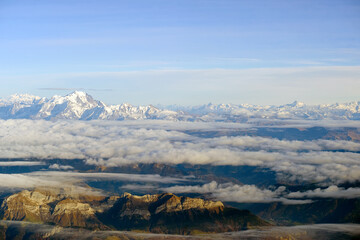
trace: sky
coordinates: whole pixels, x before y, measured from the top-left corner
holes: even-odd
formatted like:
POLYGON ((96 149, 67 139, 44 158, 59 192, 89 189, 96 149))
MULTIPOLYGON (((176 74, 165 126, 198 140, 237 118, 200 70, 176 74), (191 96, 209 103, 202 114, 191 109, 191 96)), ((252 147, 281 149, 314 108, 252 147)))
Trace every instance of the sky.
POLYGON ((0 97, 4 98, 15 93, 28 93, 41 96, 64 95, 76 90, 82 90, 109 104, 128 102, 134 104, 170 104, 193 105, 209 103, 285 104, 298 100, 310 104, 359 101, 360 75, 360 0, 271 0, 121 0, 104 0, 100 1, 84 0, 0 0, 0 97))

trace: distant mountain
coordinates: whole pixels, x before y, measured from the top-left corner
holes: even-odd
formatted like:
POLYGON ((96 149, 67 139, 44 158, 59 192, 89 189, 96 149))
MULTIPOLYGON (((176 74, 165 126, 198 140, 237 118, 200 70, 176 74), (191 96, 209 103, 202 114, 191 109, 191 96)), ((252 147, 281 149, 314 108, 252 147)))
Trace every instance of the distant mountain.
POLYGON ((205 121, 209 119, 226 120, 234 120, 254 118, 271 119, 300 119, 319 120, 323 119, 346 120, 360 120, 360 101, 341 104, 305 105, 305 103, 294 101, 293 103, 279 106, 265 106, 245 104, 236 105, 234 104, 220 104, 216 105, 210 103, 206 105, 187 107, 182 107, 176 105, 165 107, 167 109, 185 112, 197 117, 197 119, 201 119, 205 121))
POLYGON ((26 95, 12 95, 8 100, 0 100, 0 119, 44 119, 48 120, 57 119, 67 119, 90 120, 94 119, 113 120, 138 119, 158 119, 175 120, 178 114, 177 112, 166 110, 161 110, 152 106, 133 106, 129 104, 111 105, 107 105, 100 101, 92 99, 93 97, 84 92, 76 91, 65 96, 55 96, 50 99, 41 98, 36 96, 26 95))
POLYGON ((234 104, 210 104, 192 107, 184 107, 176 105, 164 107, 144 106, 133 106, 129 104, 111 105, 107 105, 100 101, 96 100, 85 92, 76 91, 65 96, 55 96, 49 99, 39 97, 26 94, 22 95, 16 94, 7 99, 0 99, 0 119, 44 119, 48 120, 59 119, 67 119, 90 120, 96 119, 107 120, 157 119, 183 121, 220 121, 241 122, 252 118, 271 119, 300 119, 319 120, 323 119, 346 120, 360 120, 360 101, 341 104, 307 105, 301 102, 296 101, 290 104, 278 106, 264 106, 245 104, 236 105, 234 104))
POLYGON ((306 224, 325 223, 360 223, 360 198, 348 199, 343 199, 317 199, 313 202, 308 204, 285 205, 278 202, 270 203, 247 203, 243 204, 239 203, 231 203, 232 206, 240 208, 245 208, 256 214, 258 216, 269 221, 275 222, 280 225, 306 224))
POLYGON ((35 190, 31 191, 26 190, 12 195, 4 199, 0 209, 0 217, 5 220, 28 221, 32 222, 53 224, 64 227, 79 227, 91 229, 97 229, 108 230, 112 229, 123 230, 139 230, 149 232, 166 233, 189 234, 203 232, 216 232, 237 231, 242 229, 246 229, 258 226, 269 226, 270 224, 246 210, 240 210, 233 208, 224 207, 223 203, 219 202, 207 201, 199 198, 179 197, 169 193, 151 195, 137 196, 126 193, 121 196, 115 196, 109 197, 74 194, 69 195, 67 192, 58 192, 46 190, 35 190))

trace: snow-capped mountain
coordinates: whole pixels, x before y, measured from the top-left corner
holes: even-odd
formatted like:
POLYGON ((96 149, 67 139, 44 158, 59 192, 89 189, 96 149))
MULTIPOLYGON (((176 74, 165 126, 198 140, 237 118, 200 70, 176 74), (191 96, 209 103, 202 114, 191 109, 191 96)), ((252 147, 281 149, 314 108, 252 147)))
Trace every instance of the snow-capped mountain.
POLYGON ((48 120, 53 119, 77 119, 81 120, 102 119, 114 120, 135 119, 158 119, 175 120, 178 113, 173 111, 165 110, 161 110, 152 106, 133 106, 129 104, 113 105, 107 105, 100 101, 94 100, 91 96, 84 92, 76 91, 65 96, 55 96, 50 99, 47 99, 29 95, 12 95, 9 99, 0 99, 0 118, 5 119, 21 118, 30 119, 44 119, 48 120))
POLYGON ((278 106, 271 105, 265 106, 246 104, 241 104, 237 105, 233 104, 220 104, 216 105, 210 103, 206 105, 191 107, 183 107, 176 105, 165 107, 162 108, 187 113, 199 120, 207 121, 211 119, 218 121, 242 121, 251 118, 274 119, 298 119, 319 120, 323 119, 344 120, 360 120, 360 101, 341 104, 309 105, 296 101, 294 103, 278 106))
POLYGON ((118 105, 107 105, 100 101, 96 100, 85 92, 76 91, 65 96, 54 96, 49 99, 39 97, 26 94, 16 94, 11 96, 7 99, 0 99, 0 119, 65 119, 91 120, 96 119, 109 120, 152 119, 196 121, 228 121, 235 122, 244 121, 252 118, 275 119, 305 119, 314 120, 325 119, 348 120, 360 120, 360 101, 341 104, 313 105, 312 106, 296 101, 290 104, 278 106, 264 106, 245 104, 236 105, 234 104, 210 104, 192 107, 172 106, 165 107, 143 106, 133 106, 126 103, 118 105))

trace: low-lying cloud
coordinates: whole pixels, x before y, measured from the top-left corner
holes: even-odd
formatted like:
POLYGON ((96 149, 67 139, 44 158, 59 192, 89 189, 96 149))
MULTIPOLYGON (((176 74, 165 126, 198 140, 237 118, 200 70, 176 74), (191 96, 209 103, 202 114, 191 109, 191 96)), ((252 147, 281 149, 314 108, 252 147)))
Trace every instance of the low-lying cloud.
POLYGON ((74 169, 72 166, 66 165, 53 164, 49 166, 49 169, 62 170, 67 170, 74 169))
POLYGON ((160 189, 164 191, 176 193, 198 193, 207 195, 214 199, 223 201, 245 203, 258 203, 281 202, 284 204, 305 204, 310 203, 317 198, 346 198, 348 199, 360 197, 360 188, 343 188, 333 185, 323 189, 319 188, 302 192, 301 191, 289 193, 284 186, 281 186, 276 189, 271 190, 269 189, 261 189, 254 185, 241 185, 230 183, 220 184, 214 181, 203 185, 181 186, 174 186, 160 189))
MULTIPOLYGON (((290 141, 259 137, 238 136, 208 137, 199 137, 186 134, 186 130, 233 132, 250 126, 242 124, 230 123, 178 123, 162 121, 126 121, 122 122, 110 121, 61 121, 25 120, 0 120, 0 150, 2 158, 19 159, 40 159, 44 161, 48 159, 84 159, 87 164, 113 167, 139 163, 190 164, 235 165, 242 165, 257 166, 270 169, 277 172, 279 179, 294 181, 320 183, 331 185, 346 182, 354 182, 360 180, 360 143, 340 140, 290 141)), ((65 169, 60 166, 52 165, 52 169, 65 169)))
POLYGON ((303 192, 293 192, 289 194, 288 193, 288 197, 295 198, 306 198, 304 197, 311 198, 360 198, 360 188, 350 188, 346 189, 333 185, 326 188, 324 189, 318 188, 314 190, 311 190, 303 192))
POLYGON ((36 236, 43 236, 44 238, 63 239, 71 239, 75 237, 79 239, 147 239, 151 240, 156 239, 162 240, 169 239, 179 240, 194 239, 204 240, 205 239, 224 240, 253 239, 266 239, 270 240, 285 239, 300 239, 304 240, 313 239, 335 239, 337 236, 342 239, 355 239, 360 233, 360 224, 317 224, 309 225, 287 226, 276 226, 265 228, 223 233, 194 235, 180 235, 162 234, 137 232, 119 231, 99 231, 101 230, 93 231, 84 229, 70 228, 65 228, 44 224, 16 221, 0 220, 0 227, 7 228, 14 228, 19 231, 23 231, 29 234, 36 233, 36 236))
POLYGON ((176 186, 165 188, 161 190, 176 193, 195 193, 208 194, 212 198, 222 201, 234 202, 245 203, 262 203, 277 202, 281 202, 285 204, 302 204, 311 203, 311 200, 295 200, 282 197, 284 195, 285 187, 282 186, 274 190, 265 189, 261 189, 253 185, 241 185, 230 183, 222 184, 212 181, 212 182, 205 184, 201 186, 176 186))
POLYGON ((44 162, 36 161, 0 161, 0 167, 9 166, 9 167, 16 166, 30 166, 45 165, 45 163, 44 162))
POLYGON ((125 182, 150 183, 173 183, 173 184, 187 181, 186 179, 166 177, 154 174, 136 174, 114 173, 81 173, 77 172, 47 171, 39 171, 20 174, 0 174, 0 190, 7 191, 45 187, 46 188, 67 188, 79 193, 81 192, 86 193, 94 193, 99 194, 98 191, 87 187, 83 185, 84 182, 89 181, 101 180, 102 181, 111 181, 113 180, 125 182))

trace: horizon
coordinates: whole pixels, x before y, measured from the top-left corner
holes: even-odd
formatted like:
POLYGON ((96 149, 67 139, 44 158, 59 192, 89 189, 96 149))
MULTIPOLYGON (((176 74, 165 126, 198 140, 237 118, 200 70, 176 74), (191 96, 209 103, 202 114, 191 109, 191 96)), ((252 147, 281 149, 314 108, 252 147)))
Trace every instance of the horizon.
POLYGON ((25 92, 48 97, 57 94, 63 95, 69 89, 88 89, 95 97, 111 104, 126 101, 136 105, 159 104, 199 105, 207 102, 248 103, 259 105, 277 105, 297 100, 311 104, 324 104, 330 102, 347 102, 359 100, 360 76, 360 13, 360 2, 351 0, 317 1, 241 1, 228 0, 224 1, 173 1, 155 0, 150 2, 142 0, 118 2, 114 0, 96 1, 5 0, 0 3, 0 30, 3 36, 0 42, 1 83, 0 96, 5 97, 11 92, 25 92))
POLYGON ((264 105, 260 104, 254 104, 247 102, 238 103, 220 102, 219 103, 213 102, 202 103, 200 104, 186 105, 176 104, 178 103, 164 105, 160 103, 150 103, 142 105, 137 105, 127 101, 123 102, 115 103, 107 103, 95 97, 87 91, 83 90, 74 90, 70 92, 69 91, 65 94, 56 94, 49 97, 37 95, 29 93, 14 93, 4 97, 0 97, 0 100, 8 100, 14 96, 27 96, 45 98, 46 100, 50 100, 54 97, 65 97, 77 93, 84 93, 88 95, 94 99, 94 100, 99 101, 109 106, 114 105, 129 104, 135 106, 154 106, 158 108, 163 106, 164 108, 173 106, 186 107, 194 107, 210 105, 223 105, 221 104, 239 105, 264 106, 274 106, 278 107, 282 106, 291 105, 297 103, 303 104, 307 106, 311 106, 332 105, 340 104, 359 103, 360 100, 351 101, 345 102, 332 102, 316 104, 309 104, 303 101, 295 100, 286 103, 278 104, 268 104, 264 105))

